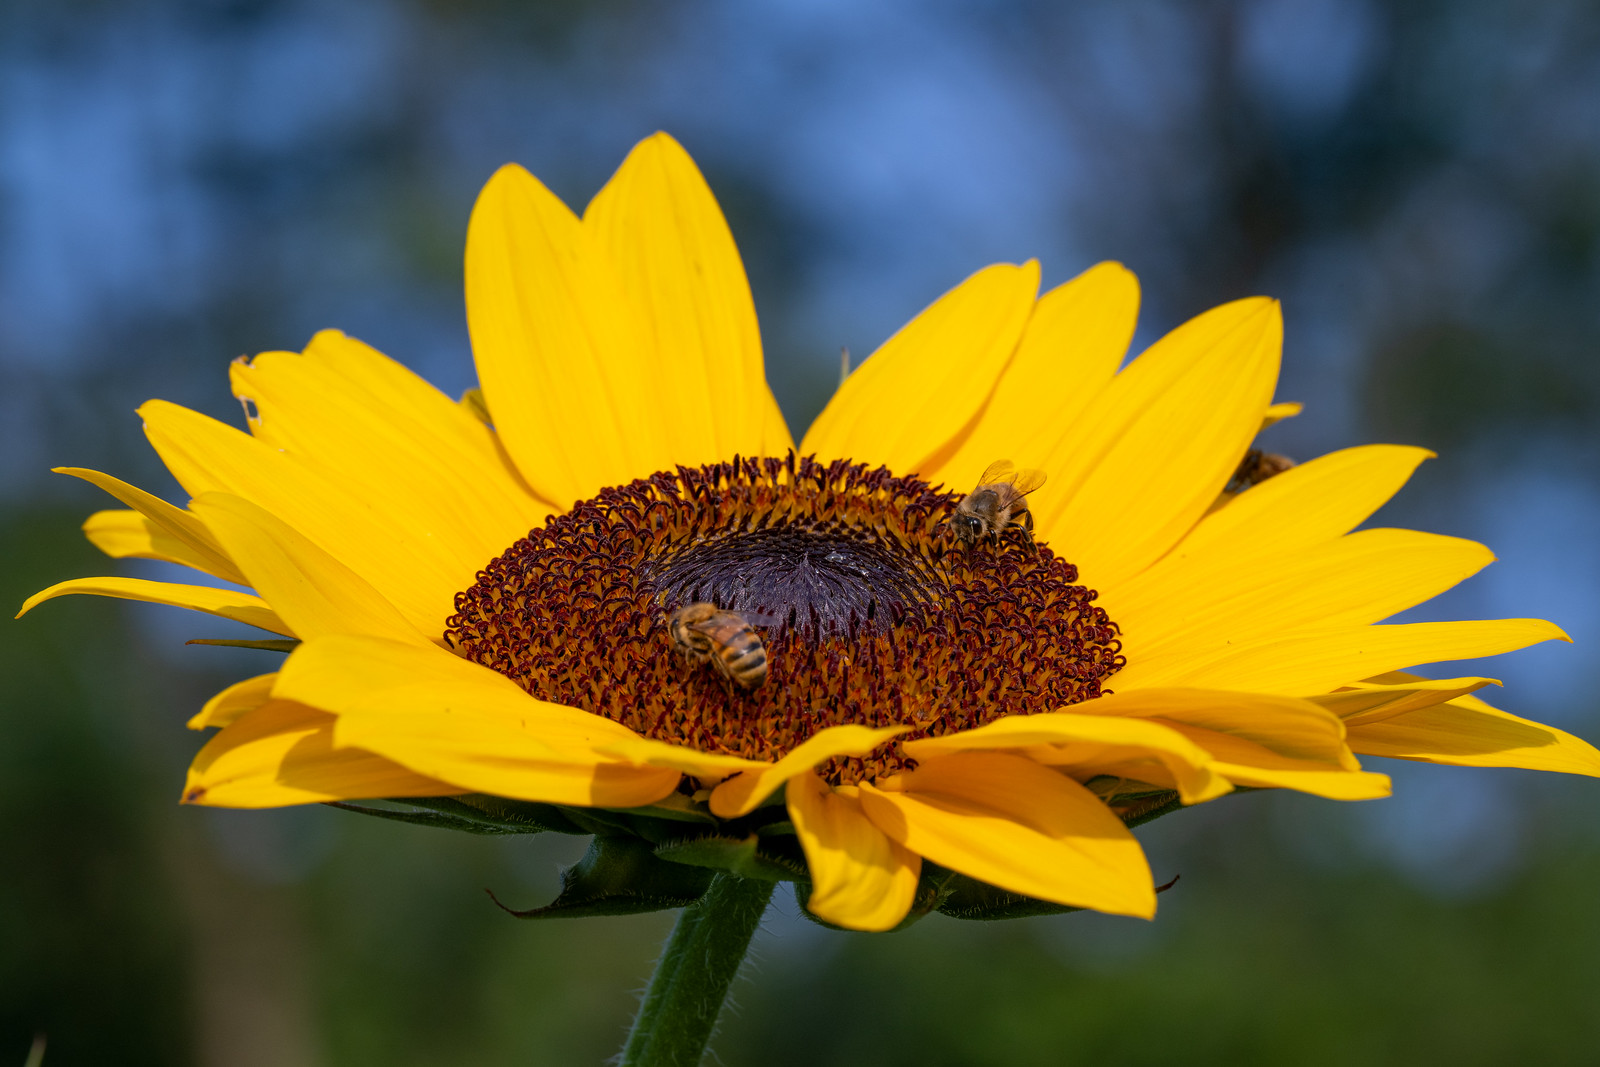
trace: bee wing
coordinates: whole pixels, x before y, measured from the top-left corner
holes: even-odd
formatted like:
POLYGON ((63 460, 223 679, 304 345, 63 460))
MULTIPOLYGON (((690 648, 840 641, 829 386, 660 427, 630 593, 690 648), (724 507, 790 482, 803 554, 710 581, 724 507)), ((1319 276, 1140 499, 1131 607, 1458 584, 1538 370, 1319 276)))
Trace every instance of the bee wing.
POLYGON ((751 626, 773 627, 783 625, 787 620, 787 613, 773 612, 757 609, 741 609, 737 612, 751 626))
POLYGON ((1003 459, 993 462, 988 466, 980 477, 977 484, 981 486, 1000 483, 1009 483, 1016 468, 1014 462, 1008 459, 1003 459))
POLYGON ((1036 469, 1022 469, 1015 472, 1009 481, 1020 496, 1024 496, 1034 491, 1044 484, 1047 477, 1046 472, 1036 469))

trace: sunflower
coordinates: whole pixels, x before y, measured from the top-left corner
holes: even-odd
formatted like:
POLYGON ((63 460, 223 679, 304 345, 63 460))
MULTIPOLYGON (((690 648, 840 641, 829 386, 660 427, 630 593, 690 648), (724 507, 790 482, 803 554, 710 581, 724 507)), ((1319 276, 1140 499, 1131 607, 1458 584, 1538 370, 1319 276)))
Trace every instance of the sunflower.
POLYGON ((455 402, 385 355, 334 330, 318 334, 303 353, 269 352, 230 367, 248 433, 159 399, 140 408, 149 441, 192 500, 181 509, 101 472, 66 468, 127 505, 91 516, 84 530, 106 554, 182 563, 232 587, 101 577, 62 582, 26 602, 84 592, 175 605, 279 634, 252 644, 289 651, 279 670, 241 681, 213 697, 189 725, 219 729, 193 760, 183 800, 244 808, 403 797, 450 819, 630 829, 661 860, 797 881, 812 915, 847 928, 884 931, 929 908, 972 917, 1056 906, 1151 917, 1157 893, 1131 824, 1241 788, 1286 788, 1344 801, 1386 796, 1390 780, 1360 767, 1357 755, 1600 774, 1600 753, 1578 738, 1495 709, 1472 695, 1493 679, 1407 674, 1415 665, 1490 656, 1566 635, 1545 620, 1379 623, 1469 577, 1493 559, 1475 542, 1403 529, 1357 529, 1431 453, 1378 444, 1335 452, 1258 481, 1237 476, 1259 430, 1300 407, 1273 401, 1283 329, 1277 303, 1257 297, 1223 305, 1176 328, 1124 367, 1140 293, 1128 270, 1106 262, 1039 296, 1038 264, 988 266, 934 302, 847 377, 797 447, 766 383, 755 311, 737 248, 704 179, 678 143, 660 133, 640 143, 580 217, 516 165, 496 172, 475 204, 466 245, 466 305, 480 388, 455 402), (956 536, 949 518, 997 459, 1045 473, 1026 503, 1034 537, 1013 523, 975 540, 956 536), (718 654, 684 655, 667 622, 675 610, 702 602, 730 615, 733 634, 765 650, 766 676, 748 688, 718 670, 718 654))

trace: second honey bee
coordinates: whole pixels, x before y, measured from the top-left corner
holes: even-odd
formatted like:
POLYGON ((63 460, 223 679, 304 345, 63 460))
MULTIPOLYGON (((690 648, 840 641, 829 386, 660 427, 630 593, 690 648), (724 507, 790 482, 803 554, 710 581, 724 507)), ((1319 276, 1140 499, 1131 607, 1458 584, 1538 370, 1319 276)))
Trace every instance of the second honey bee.
POLYGON ((766 651, 761 639, 744 616, 735 611, 719 609, 711 603, 697 602, 677 608, 667 617, 670 636, 678 648, 699 663, 708 660, 725 679, 746 689, 756 689, 765 682, 768 670, 766 651))
POLYGON ((1224 492, 1236 494, 1294 467, 1295 462, 1287 457, 1253 448, 1248 451, 1225 487, 1224 492))
POLYGON ((1046 479, 1045 472, 1033 469, 1018 469, 1011 460, 1001 460, 989 465, 980 477, 977 487, 961 501, 948 521, 961 541, 974 542, 992 534, 997 540, 1008 528, 1019 528, 1028 542, 1032 546, 1033 518, 1024 498, 1042 485, 1046 479))

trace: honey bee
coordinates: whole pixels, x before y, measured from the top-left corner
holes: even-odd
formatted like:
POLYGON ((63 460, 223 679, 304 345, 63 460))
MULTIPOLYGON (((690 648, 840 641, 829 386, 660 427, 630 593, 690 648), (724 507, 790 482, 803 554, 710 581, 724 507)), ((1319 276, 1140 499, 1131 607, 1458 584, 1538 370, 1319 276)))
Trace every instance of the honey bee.
POLYGON ((1252 448, 1248 451, 1225 487, 1224 492, 1237 494, 1295 466, 1295 462, 1287 457, 1252 448))
POLYGON ((765 682, 768 670, 767 654, 761 639, 744 616, 737 612, 719 609, 711 603, 697 602, 677 608, 668 617, 668 630, 676 646, 695 661, 702 662, 709 660, 725 679, 746 689, 756 689, 765 682))
POLYGON ((1033 469, 1017 469, 1011 460, 1001 460, 991 464, 980 477, 977 487, 958 504, 953 515, 947 520, 960 540, 974 542, 992 533, 997 539, 1010 527, 1019 528, 1031 547, 1033 523, 1031 514, 1023 498, 1040 487, 1046 479, 1046 473, 1033 469))

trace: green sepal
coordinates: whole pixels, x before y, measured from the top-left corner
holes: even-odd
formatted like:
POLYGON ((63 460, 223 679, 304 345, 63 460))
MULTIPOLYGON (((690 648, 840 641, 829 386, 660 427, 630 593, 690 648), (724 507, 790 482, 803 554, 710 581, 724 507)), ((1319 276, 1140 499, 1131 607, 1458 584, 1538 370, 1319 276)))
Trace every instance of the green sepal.
POLYGON ((650 806, 626 809, 611 809, 556 805, 510 799, 484 794, 464 794, 455 796, 386 798, 385 803, 407 805, 422 812, 341 803, 336 805, 350 811, 440 828, 483 834, 553 832, 574 835, 636 836, 655 844, 681 839, 692 827, 716 828, 719 822, 703 807, 678 794, 650 806))
POLYGON ((793 881, 807 878, 807 872, 802 856, 798 861, 784 849, 754 833, 744 838, 711 835, 666 842, 656 846, 653 853, 661 859, 678 864, 729 872, 735 876, 766 881, 793 881))
POLYGON ((329 801, 325 805, 343 810, 390 820, 442 829, 485 835, 504 835, 537 832, 468 819, 435 811, 414 809, 380 808, 337 801, 329 801))
POLYGON ((698 804, 682 794, 673 794, 655 804, 636 808, 562 808, 564 812, 573 822, 593 828, 591 832, 632 834, 656 845, 682 838, 696 827, 711 829, 718 827, 718 821, 703 804, 698 804))
MULTIPOLYGON (((1085 910, 1078 907, 1063 905, 1011 892, 960 874, 952 874, 948 882, 946 896, 936 910, 950 917, 967 920, 990 921, 1062 914, 1085 910)), ((1166 892, 1178 882, 1176 875, 1172 880, 1154 888, 1157 894, 1166 892)))
POLYGON ((961 874, 952 874, 947 886, 947 894, 936 910, 955 919, 991 921, 1068 913, 1084 909, 1042 900, 1014 893, 961 874))
POLYGON ((698 900, 710 884, 715 872, 704 868, 664 862, 654 856, 649 846, 632 837, 601 835, 594 838, 582 860, 561 872, 562 887, 555 900, 542 907, 523 910, 509 909, 490 893, 491 899, 510 914, 522 919, 567 918, 631 914, 684 907, 698 900))
POLYGON ((395 802, 408 804, 482 824, 500 827, 506 832, 519 833, 551 832, 581 836, 593 832, 567 819, 564 810, 554 805, 509 799, 485 794, 463 794, 458 796, 393 798, 395 802))
POLYGON ((184 644, 244 648, 291 653, 301 642, 297 639, 275 639, 253 640, 223 639, 190 639, 184 644))
POLYGON ((951 892, 951 882, 957 876, 954 872, 924 860, 912 904, 905 918, 888 932, 896 932, 904 929, 941 907, 951 892))
POLYGON ((1128 805, 1112 809, 1122 820, 1127 827, 1132 828, 1154 820, 1178 810, 1184 806, 1177 792, 1169 790, 1144 796, 1128 805))
POLYGON ((674 793, 651 805, 633 808, 608 808, 602 810, 634 817, 715 825, 717 820, 705 805, 697 803, 681 793, 674 793))

